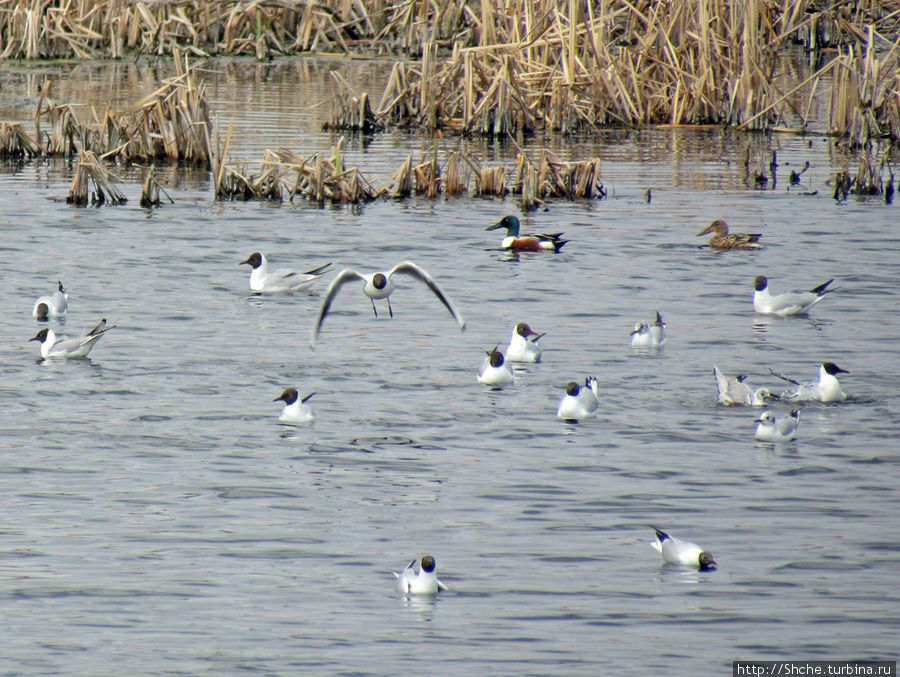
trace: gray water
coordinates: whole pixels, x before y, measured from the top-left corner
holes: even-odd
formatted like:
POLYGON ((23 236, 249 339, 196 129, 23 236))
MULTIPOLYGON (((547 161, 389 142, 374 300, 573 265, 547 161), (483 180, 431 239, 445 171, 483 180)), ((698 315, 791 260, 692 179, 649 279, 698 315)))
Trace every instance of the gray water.
MULTIPOLYGON (((897 659, 898 483, 898 244, 896 208, 873 198, 836 203, 826 182, 848 159, 828 140, 781 135, 745 137, 713 131, 655 130, 582 139, 537 139, 528 148, 550 147, 576 159, 601 156, 606 200, 550 202, 547 210, 522 216, 514 199, 383 200, 361 208, 214 202, 204 172, 163 171, 174 202, 152 210, 138 208, 139 170, 122 170, 127 206, 77 209, 65 205, 72 166, 59 161, 3 165, 0 193, 3 265, 0 274, 0 490, 0 594, 5 622, 0 643, 2 674, 693 674, 727 674, 733 659, 897 659), (375 270, 412 259, 434 275, 468 321, 465 334, 425 287, 401 278, 390 320, 352 286, 341 291, 313 353, 307 339, 322 291, 263 297, 248 293, 248 268, 237 263, 259 249, 277 265, 375 270), (803 404, 799 439, 779 446, 754 442, 755 410, 718 407, 711 365, 778 389, 769 369, 808 379, 826 359, 844 367, 845 404, 803 404), (73 334, 104 316, 117 324, 85 360, 40 362, 30 307, 60 279, 72 294, 64 330, 73 334), (506 344, 513 324, 524 320, 543 333, 544 362, 521 368, 515 388, 489 392, 474 380, 485 349, 506 344), (774 291, 811 287, 835 276, 838 287, 805 318, 765 319, 752 314, 752 278, 768 274, 774 291), (531 231, 564 231, 570 242, 560 254, 509 256, 485 227, 511 212, 531 231), (720 569, 707 573, 663 565, 653 549, 651 523, 713 551, 720 569), (390 571, 430 552, 449 591, 435 599, 402 599, 390 571), (567 381, 597 375, 603 394, 599 417, 575 425, 554 415, 567 381), (711 253, 695 235, 715 217, 765 236, 759 252, 711 253), (288 386, 316 394, 314 427, 279 426, 277 396, 288 386), (744 182, 743 143, 782 162, 775 189, 756 190, 744 182), (669 342, 656 354, 629 348, 630 326, 658 309, 668 324, 669 342), (786 190, 787 171, 808 161, 803 190, 786 190)), ((327 107, 328 67, 282 62, 271 66, 220 64, 208 75, 215 112, 244 126, 236 153, 254 162, 266 146, 325 153, 336 140, 319 131, 327 107)), ((34 81, 50 70, 74 96, 135 100, 155 87, 148 68, 101 66, 3 67, 4 119, 29 119, 34 81)), ((411 134, 347 140, 349 158, 377 183, 432 143, 411 134)), ((511 166, 516 148, 472 140, 469 150, 511 166)), ((365 83, 371 64, 346 64, 347 75, 365 83)))

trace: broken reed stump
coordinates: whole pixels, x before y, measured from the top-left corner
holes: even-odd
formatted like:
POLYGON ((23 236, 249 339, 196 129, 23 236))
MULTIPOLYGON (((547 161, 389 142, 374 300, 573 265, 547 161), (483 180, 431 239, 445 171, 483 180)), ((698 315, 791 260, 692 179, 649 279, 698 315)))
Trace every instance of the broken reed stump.
POLYGON ((174 200, 166 192, 155 178, 155 165, 151 165, 148 169, 145 181, 144 180, 140 201, 140 205, 145 208, 150 207, 161 205, 160 192, 164 193, 169 202, 174 204, 174 200))
POLYGON ((26 133, 22 124, 18 123, 7 123, 5 122, 0 125, 0 157, 5 158, 31 158, 40 154, 40 149, 39 144, 26 133))
POLYGON ((107 203, 115 205, 124 203, 128 200, 123 193, 117 188, 113 182, 116 178, 100 163, 96 155, 90 151, 85 151, 82 155, 81 159, 76 168, 76 173, 66 202, 78 206, 88 206, 90 196, 90 204, 99 206, 107 203))
POLYGON ((330 119, 322 125, 325 131, 359 131, 365 133, 371 133, 384 130, 384 126, 380 123, 372 111, 368 95, 366 92, 357 95, 343 77, 335 71, 331 71, 330 74, 333 84, 330 119))
POLYGON ((894 190, 894 176, 890 158, 892 153, 889 145, 880 160, 870 144, 859 157, 856 176, 852 177, 847 169, 837 172, 834 179, 835 189, 834 196, 835 200, 846 200, 849 194, 874 196, 875 195, 883 196, 886 203, 890 204, 893 200, 894 190), (887 172, 887 178, 883 175, 887 172))

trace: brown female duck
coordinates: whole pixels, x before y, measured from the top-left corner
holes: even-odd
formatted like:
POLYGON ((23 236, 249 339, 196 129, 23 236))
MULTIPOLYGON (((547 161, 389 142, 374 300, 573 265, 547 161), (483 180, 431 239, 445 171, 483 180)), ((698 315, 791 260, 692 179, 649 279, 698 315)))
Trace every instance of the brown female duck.
POLYGON ((712 233, 714 234, 709 240, 707 245, 714 249, 723 250, 735 249, 746 250, 761 249, 763 245, 758 242, 762 234, 729 233, 729 229, 727 223, 723 220, 717 219, 697 235, 700 236, 712 233))

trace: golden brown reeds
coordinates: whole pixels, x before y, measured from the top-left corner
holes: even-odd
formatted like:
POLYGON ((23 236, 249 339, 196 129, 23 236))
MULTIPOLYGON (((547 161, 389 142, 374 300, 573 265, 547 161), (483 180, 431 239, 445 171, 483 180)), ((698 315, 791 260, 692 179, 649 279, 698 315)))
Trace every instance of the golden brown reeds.
POLYGON ((507 171, 502 167, 482 167, 474 173, 475 179, 475 195, 482 196, 490 196, 501 197, 506 195, 509 191, 507 185, 507 171))
POLYGON ((211 160, 210 125, 209 109, 204 84, 196 80, 190 68, 180 58, 176 58, 177 75, 164 81, 162 86, 130 108, 123 111, 107 111, 102 122, 95 124, 82 123, 77 117, 74 106, 69 104, 57 105, 51 100, 49 83, 43 88, 35 117, 35 124, 40 142, 42 123, 49 123, 50 128, 44 150, 47 155, 69 155, 83 151, 91 151, 107 159, 116 159, 126 162, 144 162, 163 161, 209 167, 211 160))
POLYGON ((357 204, 375 199, 377 192, 356 168, 343 169, 342 157, 343 137, 332 150, 332 157, 325 159, 317 154, 305 159, 288 149, 266 150, 260 175, 248 173, 245 166, 235 167, 227 165, 224 161, 230 141, 230 130, 225 143, 217 153, 214 164, 215 192, 217 199, 262 200, 282 201, 286 199, 291 200, 298 195, 321 204, 328 202, 357 204))
POLYGON ((76 168, 76 172, 66 202, 77 206, 100 205, 108 203, 113 205, 125 203, 127 199, 123 193, 114 185, 113 180, 117 180, 100 162, 95 154, 90 151, 84 151, 76 168))
POLYGON ((155 178, 155 165, 151 165, 146 172, 146 177, 143 186, 140 201, 141 207, 151 207, 161 205, 160 194, 161 192, 165 194, 170 203, 174 203, 174 201, 166 192, 155 178))
POLYGON ((900 139, 900 50, 900 36, 882 56, 876 54, 875 37, 870 27, 865 51, 852 46, 834 60, 834 73, 829 112, 829 128, 835 135, 843 137, 853 146, 861 146, 881 138, 900 139))
POLYGON ((453 151, 449 155, 444 183, 444 189, 446 194, 452 196, 463 194, 468 191, 468 183, 465 163, 463 163, 459 152, 453 151))
POLYGON ((0 157, 9 158, 30 158, 40 154, 40 148, 36 141, 27 134, 22 124, 18 123, 7 123, 0 124, 0 157))
POLYGON ((536 167, 523 152, 518 155, 514 176, 512 193, 522 195, 522 203, 525 208, 532 208, 550 198, 565 198, 570 200, 605 197, 606 193, 600 178, 600 158, 595 158, 584 161, 564 162, 548 150, 543 149, 536 167))
POLYGON ((338 130, 361 131, 365 133, 370 133, 384 129, 371 110, 368 93, 357 94, 353 92, 351 87, 339 73, 332 71, 331 76, 333 84, 331 115, 330 120, 323 125, 326 130, 338 130))

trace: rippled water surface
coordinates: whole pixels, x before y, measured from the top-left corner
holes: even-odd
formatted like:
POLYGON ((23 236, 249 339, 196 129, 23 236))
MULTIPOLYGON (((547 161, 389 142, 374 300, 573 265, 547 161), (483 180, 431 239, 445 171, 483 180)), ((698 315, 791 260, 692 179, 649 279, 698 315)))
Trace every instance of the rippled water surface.
MULTIPOLYGON (((162 171, 173 202, 151 211, 138 207, 140 170, 121 168, 128 205, 74 210, 63 202, 72 176, 68 162, 5 164, 0 182, 0 354, 0 428, 2 668, 3 673, 148 674, 727 674, 733 659, 897 658, 900 483, 897 289, 900 273, 896 207, 873 198, 836 203, 826 181, 849 161, 822 137, 733 136, 718 131, 657 130, 528 142, 578 160, 599 155, 609 198, 551 204, 524 216, 513 199, 383 200, 360 209, 214 201, 205 172, 162 171), (400 278, 390 320, 352 286, 341 291, 313 353, 307 338, 325 284, 310 293, 260 297, 248 293, 248 268, 237 263, 259 249, 277 266, 383 269, 408 258, 430 271, 467 318, 465 334, 424 286, 400 278), (779 389, 768 369, 808 379, 826 359, 850 371, 841 381, 850 398, 840 405, 804 404, 798 440, 775 446, 753 440, 755 411, 717 407, 712 365, 779 389), (85 360, 39 362, 31 306, 60 279, 72 294, 64 330, 73 334, 102 317, 118 324, 85 360), (519 369, 516 387, 492 393, 474 380, 485 349, 505 344, 517 320, 544 331, 544 362, 519 369), (837 287, 807 318, 765 319, 752 314, 752 278, 768 274, 774 291, 811 287, 835 276, 837 287), (564 231, 570 242, 560 254, 509 256, 485 227, 511 212, 531 231, 564 231), (664 566, 650 546, 650 523, 705 545, 720 563, 712 574, 664 566), (392 570, 432 552, 450 592, 435 599, 404 599, 394 592, 392 570), (567 381, 597 375, 603 394, 599 417, 573 425, 554 416, 567 381), (694 235, 715 217, 764 236, 760 252, 712 253, 694 235), (288 385, 312 393, 317 422, 306 429, 279 426, 277 397, 288 385), (669 342, 659 353, 630 349, 630 326, 660 310, 668 324, 669 342), (781 165, 775 187, 760 191, 745 183, 744 144, 767 159, 774 149, 781 165), (787 191, 786 174, 809 159, 803 188, 787 191)), ((329 104, 330 67, 379 97, 380 64, 283 61, 268 65, 213 61, 204 77, 219 124, 236 123, 237 157, 258 163, 265 147, 328 153, 335 140, 320 130, 329 104)), ((161 73, 147 66, 104 64, 0 69, 3 119, 31 120, 39 79, 54 76, 57 99, 123 107, 153 90, 161 73)), ((347 161, 380 185, 413 151, 419 159, 433 141, 399 133, 347 141, 347 161)), ((465 147, 476 156, 512 167, 516 147, 473 140, 465 147)), ((445 137, 441 154, 460 143, 445 137)))

